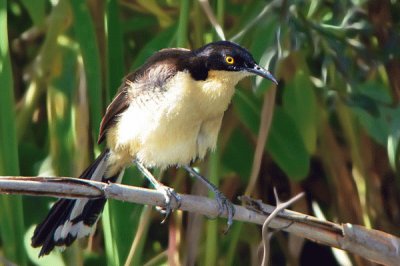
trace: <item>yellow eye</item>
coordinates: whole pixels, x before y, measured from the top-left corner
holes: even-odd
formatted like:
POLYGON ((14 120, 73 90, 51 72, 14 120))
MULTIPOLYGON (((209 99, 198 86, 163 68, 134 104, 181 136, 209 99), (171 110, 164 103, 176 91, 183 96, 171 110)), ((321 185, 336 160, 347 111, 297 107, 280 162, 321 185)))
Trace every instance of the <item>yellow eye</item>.
POLYGON ((233 57, 231 56, 226 56, 225 60, 226 62, 227 63, 231 65, 235 63, 233 62, 235 62, 233 57))

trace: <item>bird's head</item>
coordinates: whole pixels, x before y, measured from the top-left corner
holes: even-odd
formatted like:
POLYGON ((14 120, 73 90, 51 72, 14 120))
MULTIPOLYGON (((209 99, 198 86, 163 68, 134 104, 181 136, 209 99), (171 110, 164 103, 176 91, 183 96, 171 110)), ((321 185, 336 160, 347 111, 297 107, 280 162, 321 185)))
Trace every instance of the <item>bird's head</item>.
POLYGON ((194 51, 194 55, 197 60, 196 61, 201 63, 208 70, 216 70, 234 72, 240 72, 243 76, 250 75, 258 75, 264 78, 266 78, 272 81, 276 84, 278 83, 274 76, 267 70, 259 66, 255 61, 249 51, 242 47, 232 42, 226 41, 218 41, 206 45, 194 51))

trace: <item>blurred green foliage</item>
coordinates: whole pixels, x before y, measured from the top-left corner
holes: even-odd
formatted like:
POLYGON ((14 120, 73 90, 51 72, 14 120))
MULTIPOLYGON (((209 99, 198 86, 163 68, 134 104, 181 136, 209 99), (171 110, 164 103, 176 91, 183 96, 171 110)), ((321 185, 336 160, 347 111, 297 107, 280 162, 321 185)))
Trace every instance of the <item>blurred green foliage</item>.
MULTIPOLYGON (((273 89, 272 82, 249 79, 240 83, 232 105, 225 117, 217 151, 199 166, 236 203, 236 197, 246 191, 252 173, 258 173, 252 196, 273 204, 272 188, 276 186, 282 198, 287 198, 301 191, 306 191, 307 199, 292 208, 300 212, 314 214, 317 205, 329 220, 359 224, 399 235, 400 209, 399 145, 400 135, 400 3, 396 0, 344 0, 340 1, 296 0, 280 1, 238 0, 214 0, 208 2, 226 37, 249 49, 260 64, 269 68, 279 80, 274 109, 262 114, 267 99, 263 95, 273 89), (258 135, 265 130, 269 131, 262 158, 255 156, 258 135), (261 117, 273 120, 270 127, 263 125, 261 117), (255 171, 253 160, 259 160, 260 171, 255 171)), ((101 115, 117 90, 123 76, 140 65, 155 51, 168 47, 196 48, 219 38, 214 27, 198 1, 159 0, 55 1, 0 0, 0 175, 77 176, 102 149, 96 145, 101 115)), ((161 216, 149 208, 120 202, 109 202, 94 237, 76 243, 63 253, 55 252, 44 259, 37 259, 37 252, 29 246, 33 226, 43 219, 53 199, 0 196, 0 263, 11 262, 21 265, 100 265, 145 264, 248 265, 256 262, 261 233, 258 226, 236 222, 228 235, 221 235, 225 225, 224 219, 209 221, 191 214, 177 212, 160 226, 161 216)), ((339 260, 328 248, 293 238, 279 231, 274 237, 271 258, 272 265, 298 264, 305 265, 337 265, 339 260), (297 245, 299 250, 288 249, 297 245)), ((171 169, 164 174, 164 182, 182 193, 202 193, 182 171, 171 169)), ((123 183, 142 186, 142 179, 136 169, 128 169, 123 183)), ((348 255, 355 265, 367 265, 365 261, 348 255)))

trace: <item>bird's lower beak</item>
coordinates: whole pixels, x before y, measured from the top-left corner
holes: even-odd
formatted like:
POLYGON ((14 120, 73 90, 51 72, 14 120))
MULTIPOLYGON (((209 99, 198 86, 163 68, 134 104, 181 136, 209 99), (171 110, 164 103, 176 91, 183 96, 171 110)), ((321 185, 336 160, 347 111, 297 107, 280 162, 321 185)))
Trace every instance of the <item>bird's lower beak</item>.
POLYGON ((246 69, 247 71, 268 79, 275 83, 277 86, 278 84, 278 83, 275 77, 267 70, 263 68, 256 64, 255 64, 253 68, 248 68, 246 69))

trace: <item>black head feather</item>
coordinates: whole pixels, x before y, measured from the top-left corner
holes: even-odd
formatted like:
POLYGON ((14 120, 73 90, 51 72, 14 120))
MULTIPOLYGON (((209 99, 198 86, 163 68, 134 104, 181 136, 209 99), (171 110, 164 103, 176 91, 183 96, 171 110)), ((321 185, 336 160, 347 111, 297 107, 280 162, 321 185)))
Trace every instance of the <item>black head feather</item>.
POLYGON ((234 71, 246 71, 256 66, 256 63, 249 51, 235 43, 227 41, 220 41, 216 42, 210 43, 196 50, 189 54, 186 54, 186 58, 180 61, 180 70, 188 70, 194 79, 199 80, 205 80, 208 76, 208 71, 211 70, 234 71), (229 57, 232 61, 226 60, 229 57))

